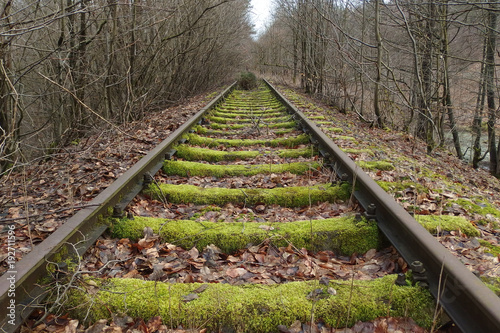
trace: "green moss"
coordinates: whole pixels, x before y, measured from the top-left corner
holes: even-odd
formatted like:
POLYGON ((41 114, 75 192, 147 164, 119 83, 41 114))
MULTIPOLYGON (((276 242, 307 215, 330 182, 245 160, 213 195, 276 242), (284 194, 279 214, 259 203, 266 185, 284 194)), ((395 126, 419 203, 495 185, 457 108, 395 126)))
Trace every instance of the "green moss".
POLYGON ((469 200, 462 198, 448 202, 448 205, 452 205, 454 202, 470 213, 478 214, 484 216, 490 214, 495 217, 500 218, 500 211, 492 206, 491 204, 482 199, 469 200))
MULTIPOLYGON (((223 124, 234 123, 251 123, 255 121, 256 121, 256 119, 250 118, 240 119, 228 118, 212 116, 208 116, 210 117, 207 117, 210 121, 223 124)), ((266 118, 265 121, 268 122, 285 122, 290 121, 290 117, 289 115, 285 115, 285 116, 266 118)))
POLYGON ((260 101, 260 102, 255 103, 255 106, 250 106, 247 104, 230 104, 226 103, 215 108, 216 112, 228 113, 237 114, 241 114, 243 115, 252 113, 257 114, 277 112, 285 111, 287 109, 279 102, 264 102, 260 101))
POLYGON ((387 171, 394 170, 395 168, 393 164, 389 162, 385 161, 357 161, 356 163, 362 168, 366 170, 371 170, 369 171, 378 170, 387 171))
POLYGON ((430 190, 419 183, 411 182, 392 182, 380 181, 376 181, 379 186, 387 192, 390 193, 395 193, 399 191, 402 191, 409 188, 414 188, 416 192, 421 193, 426 193, 430 190))
POLYGON ((274 133, 276 135, 283 135, 288 134, 294 131, 296 129, 292 128, 286 128, 288 129, 275 130, 274 133))
POLYGON ((295 137, 285 138, 281 138, 270 140, 254 140, 248 139, 244 140, 240 139, 216 139, 212 138, 204 137, 191 133, 186 136, 191 144, 211 147, 222 146, 234 147, 251 146, 257 145, 277 147, 278 146, 294 147, 301 144, 305 144, 309 143, 309 136, 305 134, 302 134, 295 137))
MULTIPOLYGON (((298 124, 294 121, 291 121, 287 122, 283 122, 271 124, 267 124, 261 123, 257 126, 260 128, 295 128, 298 124)), ((234 130, 245 128, 248 128, 248 124, 225 124, 211 123, 210 126, 213 129, 225 130, 229 129, 234 130)))
MULTIPOLYGON (((217 162, 224 161, 245 160, 252 159, 262 154, 270 154, 270 151, 261 152, 256 150, 254 151, 224 151, 193 147, 186 145, 179 145, 173 148, 177 150, 176 156, 188 161, 198 161, 217 162)), ((309 157, 316 156, 317 152, 311 147, 306 148, 292 149, 281 149, 276 151, 277 155, 282 158, 288 158, 309 157)))
POLYGON ((309 116, 308 118, 312 120, 324 120, 327 119, 323 116, 309 116))
POLYGON ((134 219, 112 219, 113 223, 112 231, 113 237, 122 238, 138 239, 142 237, 144 227, 151 227, 155 233, 159 233, 162 241, 175 244, 187 249, 196 246, 201 252, 206 245, 215 244, 225 253, 232 253, 245 248, 250 244, 257 245, 269 238, 275 246, 286 247, 290 242, 297 248, 306 248, 313 251, 331 250, 344 255, 351 255, 355 253, 364 253, 373 248, 380 248, 381 242, 376 223, 372 221, 357 220, 345 217, 320 220, 288 222, 284 223, 275 223, 205 222, 187 221, 142 217, 134 217, 134 219), (269 231, 262 229, 262 225, 271 226, 275 229, 269 231))
MULTIPOLYGON (((87 313, 82 307, 90 307, 87 320, 93 322, 99 319, 110 318, 112 313, 122 313, 135 318, 142 318, 146 321, 155 316, 161 316, 164 324, 176 326, 206 328, 210 331, 237 332, 278 332, 277 325, 290 326, 295 320, 309 322, 314 302, 306 297, 312 291, 320 287, 317 281, 292 282, 278 285, 246 285, 234 286, 227 284, 208 284, 204 292, 198 294, 198 298, 186 303, 182 297, 194 292, 202 284, 173 284, 133 279, 109 279, 107 280, 96 280, 100 290, 95 293, 89 293, 84 290, 74 290, 72 300, 66 307, 72 317, 83 321, 87 313)), ((412 317, 420 326, 431 327, 434 302, 429 292, 419 287, 409 286, 398 286, 394 285, 395 275, 390 275, 373 281, 355 281, 352 288, 350 282, 336 281, 329 283, 338 293, 334 296, 325 293, 325 297, 314 303, 314 318, 334 327, 352 326, 356 321, 369 321, 381 316, 412 317)))
POLYGON ((275 111, 271 112, 267 111, 268 112, 256 110, 254 111, 249 111, 246 113, 242 113, 224 112, 220 111, 211 113, 213 116, 225 118, 233 118, 248 119, 252 119, 256 120, 260 118, 267 119, 265 118, 280 117, 287 114, 286 113, 279 111, 275 111))
POLYGON ((351 141, 357 144, 358 142, 354 137, 341 135, 336 135, 332 138, 335 139, 349 141, 351 141))
POLYGON ((236 160, 245 160, 252 159, 261 154, 259 151, 236 151, 232 152, 193 147, 186 145, 179 145, 173 148, 177 150, 176 156, 185 160, 192 161, 197 160, 201 160, 209 162, 231 161, 236 160))
POLYGON ((489 253, 495 256, 500 256, 500 246, 498 246, 494 245, 487 241, 482 239, 479 239, 479 242, 482 246, 486 248, 485 252, 488 253, 489 253))
POLYGON ((216 188, 202 188, 191 185, 181 185, 161 184, 159 190, 157 184, 151 184, 144 192, 152 197, 159 198, 165 196, 169 202, 175 203, 214 204, 223 205, 228 203, 255 204, 259 203, 270 204, 276 204, 287 207, 302 207, 319 202, 343 200, 349 199, 351 187, 348 183, 338 186, 325 185, 323 186, 301 187, 286 187, 270 189, 256 189, 246 188, 238 189, 216 188), (160 190, 163 195, 159 196, 160 190))
POLYGON ((371 156, 373 156, 375 155, 373 151, 374 150, 368 149, 353 149, 347 148, 349 149, 342 149, 345 153, 358 154, 367 154, 371 156))
POLYGON ((329 127, 325 129, 327 130, 334 133, 342 133, 344 130, 341 128, 332 127, 329 127))
POLYGON ((465 218, 460 216, 438 215, 415 215, 415 220, 431 233, 434 234, 438 233, 438 228, 440 232, 445 231, 455 231, 459 230, 470 237, 476 236, 480 235, 479 231, 465 218))
POLYGON ((490 290, 492 290, 496 295, 500 297, 500 278, 488 277, 482 276, 484 277, 481 277, 482 280, 490 290))
MULTIPOLYGON (((230 131, 226 130, 228 129, 222 130, 218 130, 208 129, 205 127, 201 126, 197 125, 199 126, 195 126, 196 133, 200 134, 209 135, 231 136, 236 136, 242 134, 242 132, 230 131)), ((294 131, 296 129, 294 128, 285 128, 283 129, 271 131, 276 135, 281 135, 288 134, 294 131)), ((260 131, 267 134, 267 128, 265 128, 260 131)), ((259 126, 259 128, 263 128, 265 126, 259 126)), ((257 134, 257 130, 253 133, 257 134)))
POLYGON ((282 158, 294 158, 303 157, 307 158, 309 157, 316 156, 317 155, 317 151, 316 151, 311 147, 306 147, 308 148, 290 149, 283 149, 278 152, 278 156, 282 158))
POLYGON ((307 171, 313 169, 317 169, 321 167, 319 163, 315 162, 299 162, 284 164, 245 165, 213 165, 209 164, 183 161, 178 161, 166 160, 163 165, 163 170, 167 175, 192 176, 199 176, 204 177, 211 176, 218 177, 241 176, 249 176, 259 174, 282 173, 289 172, 293 174, 303 174, 307 171))

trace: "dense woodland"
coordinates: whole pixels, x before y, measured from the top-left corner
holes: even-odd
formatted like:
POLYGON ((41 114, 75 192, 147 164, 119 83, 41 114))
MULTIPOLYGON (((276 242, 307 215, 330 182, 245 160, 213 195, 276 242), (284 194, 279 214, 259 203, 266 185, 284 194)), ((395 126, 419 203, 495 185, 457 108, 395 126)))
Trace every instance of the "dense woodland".
POLYGON ((491 173, 500 176, 499 143, 495 128, 499 102, 498 83, 496 69, 499 55, 496 44, 498 29, 497 18, 500 8, 497 1, 482 1, 446 0, 430 1, 408 0, 371 1, 331 0, 277 0, 275 20, 259 41, 256 56, 260 71, 291 80, 302 87, 306 92, 320 96, 343 112, 357 112, 361 118, 382 128, 403 130, 425 142, 429 154, 437 147, 442 146, 447 138, 452 141, 455 154, 462 159, 468 146, 474 168, 483 159, 489 160, 491 173), (473 142, 461 142, 459 133, 465 131, 473 131, 473 142), (479 143, 487 140, 487 149, 479 143))
POLYGON ((248 18, 249 1, 245 0, 91 0, 1 0, 0 5, 0 174, 8 171, 11 166, 19 166, 51 153, 59 146, 71 143, 106 122, 110 126, 145 117, 147 113, 230 80, 234 80, 234 73, 247 63, 248 46, 252 31, 248 18))
POLYGON ((30 163, 81 137, 104 123, 110 126, 145 117, 147 113, 234 79, 238 72, 250 69, 262 75, 300 86, 306 92, 320 97, 343 112, 351 112, 378 127, 405 131, 423 141, 429 154, 451 139, 457 156, 462 159, 469 145, 472 164, 477 167, 482 159, 487 159, 492 174, 500 176, 500 143, 496 126, 500 95, 496 73, 499 4, 495 1, 341 0, 275 0, 275 16, 268 29, 254 41, 249 14, 250 0, 43 0, 2 0, 0 4, 0 174, 5 174, 14 166, 30 163), (461 142, 459 133, 464 130, 473 131, 473 142, 461 142), (487 148, 480 146, 487 139, 487 148))

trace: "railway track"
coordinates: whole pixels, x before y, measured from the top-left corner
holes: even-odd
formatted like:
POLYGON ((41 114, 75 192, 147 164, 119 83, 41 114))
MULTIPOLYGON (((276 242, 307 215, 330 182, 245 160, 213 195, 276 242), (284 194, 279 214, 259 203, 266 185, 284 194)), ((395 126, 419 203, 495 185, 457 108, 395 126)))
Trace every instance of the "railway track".
MULTIPOLYGON (((332 142, 323 132, 267 83, 257 91, 245 92, 229 88, 181 127, 97 197, 90 206, 79 212, 16 265, 15 289, 10 282, 8 273, 1 277, 1 309, 7 309, 15 303, 14 318, 6 317, 1 326, 4 331, 14 331, 49 293, 54 304, 65 302, 66 307, 90 320, 131 309, 131 315, 147 318, 162 313, 165 324, 239 331, 268 331, 297 319, 312 321, 312 315, 332 326, 346 324, 364 317, 362 313, 372 311, 376 300, 388 298, 390 304, 372 312, 374 316, 410 314, 424 317, 433 309, 420 309, 415 296, 420 287, 411 285, 410 274, 399 276, 398 285, 394 285, 395 274, 365 284, 340 277, 345 276, 338 268, 340 264, 354 260, 353 253, 364 253, 373 248, 382 248, 384 242, 378 235, 379 229, 413 269, 413 278, 425 284, 454 322, 465 332, 500 332, 500 300, 442 246, 332 142), (351 312, 354 293, 374 300, 358 314, 351 312), (99 238, 109 228, 114 238, 133 240, 118 243, 99 238), (382 289, 381 294, 365 295, 364 289, 382 289), (287 272, 280 271, 277 266, 287 266, 287 272), (249 281, 256 283, 251 285, 239 285, 249 281), (271 274, 263 268, 275 270, 271 274)), ((395 255, 393 273, 406 271, 397 255, 386 250, 387 255, 395 255)))

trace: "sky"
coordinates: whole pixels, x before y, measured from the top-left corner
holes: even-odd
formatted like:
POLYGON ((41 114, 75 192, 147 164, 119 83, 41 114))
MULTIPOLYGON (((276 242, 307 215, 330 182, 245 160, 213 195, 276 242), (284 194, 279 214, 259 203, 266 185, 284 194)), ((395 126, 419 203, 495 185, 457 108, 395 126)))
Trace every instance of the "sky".
POLYGON ((255 29, 258 35, 263 32, 267 22, 271 19, 274 5, 272 0, 251 0, 251 4, 252 8, 251 13, 251 17, 252 21, 255 25, 255 29))

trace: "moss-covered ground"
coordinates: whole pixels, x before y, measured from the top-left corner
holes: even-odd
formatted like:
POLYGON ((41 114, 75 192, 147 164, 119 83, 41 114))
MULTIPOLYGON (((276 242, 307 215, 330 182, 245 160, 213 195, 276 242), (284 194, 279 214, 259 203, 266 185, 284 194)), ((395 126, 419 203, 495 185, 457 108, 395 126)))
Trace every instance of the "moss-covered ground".
POLYGON ((304 248, 314 251, 329 250, 341 254, 350 256, 354 253, 364 253, 371 249, 380 247, 382 243, 376 223, 373 221, 357 220, 351 217, 281 223, 263 223, 249 222, 245 223, 227 222, 201 222, 186 220, 171 220, 143 217, 136 217, 132 219, 110 220, 113 237, 122 238, 138 239, 142 237, 144 227, 150 227, 156 233, 158 233, 163 241, 181 246, 188 249, 196 246, 200 251, 208 245, 215 244, 225 253, 233 253, 250 245, 257 245, 270 238, 274 246, 285 247, 291 244, 297 248, 304 248))
POLYGON ((369 171, 378 170, 387 171, 395 169, 394 165, 390 162, 386 161, 358 161, 357 164, 362 168, 366 170, 371 170, 369 171))
POLYGON ((248 188, 235 189, 219 188, 203 188, 191 185, 151 184, 143 191, 148 195, 159 200, 166 198, 168 202, 175 203, 191 203, 199 205, 210 204, 224 205, 228 203, 237 204, 247 204, 251 205, 261 203, 268 205, 275 204, 285 207, 302 207, 321 202, 331 202, 348 200, 350 196, 351 186, 348 184, 344 184, 335 186, 329 185, 305 187, 281 187, 270 189, 248 188))
POLYGON ((466 218, 461 216, 439 215, 415 215, 415 219, 431 233, 434 234, 442 234, 442 232, 456 231, 460 231, 470 237, 474 237, 480 235, 479 231, 466 218))
POLYGON ((165 324, 176 327, 180 325, 186 328, 206 328, 210 331, 263 333, 278 332, 278 325, 290 325, 296 320, 308 323, 313 313, 315 320, 320 320, 333 327, 351 326, 358 321, 369 321, 381 316, 412 317, 420 326, 431 327, 434 309, 434 302, 429 292, 417 286, 398 286, 394 284, 395 276, 390 275, 373 281, 331 281, 329 286, 337 292, 334 296, 326 292, 327 286, 321 285, 316 281, 293 282, 276 285, 246 285, 234 286, 226 284, 207 284, 203 293, 196 290, 202 286, 198 283, 188 284, 174 284, 134 279, 119 279, 93 280, 91 285, 98 285, 100 290, 90 285, 90 292, 82 289, 74 291, 72 301, 68 306, 71 315, 81 320, 93 321, 104 318, 110 318, 112 313, 125 313, 130 316, 147 319, 160 315, 165 324), (185 302, 186 296, 196 294, 193 300, 185 302), (318 297, 307 297, 316 289, 318 297))

